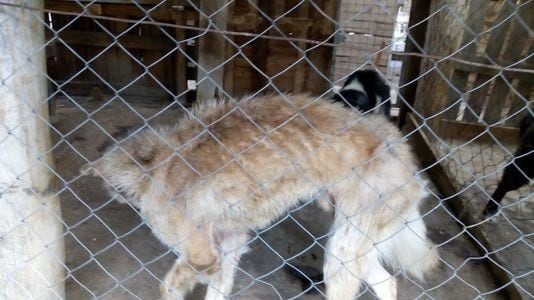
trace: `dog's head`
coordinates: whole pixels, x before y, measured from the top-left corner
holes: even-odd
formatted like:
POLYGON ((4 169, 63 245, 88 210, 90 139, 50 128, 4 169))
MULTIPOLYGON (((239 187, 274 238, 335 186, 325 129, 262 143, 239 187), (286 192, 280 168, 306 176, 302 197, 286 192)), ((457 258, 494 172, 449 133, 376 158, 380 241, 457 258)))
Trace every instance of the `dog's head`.
POLYGON ((374 70, 369 69, 367 70, 360 70, 356 71, 349 76, 340 90, 336 92, 333 98, 336 101, 343 103, 347 106, 359 109, 364 113, 370 110, 374 110, 377 106, 381 106, 378 110, 388 117, 389 117, 391 108, 390 97, 390 88, 386 82, 378 72, 374 70))
MULTIPOLYGON (((200 217, 196 219, 184 212, 185 206, 170 195, 176 195, 183 182, 177 178, 192 177, 190 173, 184 172, 187 168, 180 169, 180 163, 168 163, 172 158, 173 149, 168 145, 169 136, 161 136, 168 129, 162 128, 155 130, 150 128, 129 134, 125 139, 114 138, 117 142, 104 148, 102 157, 96 161, 82 167, 81 172, 85 174, 102 177, 109 192, 120 202, 127 202, 141 210, 148 209, 156 212, 161 216, 172 216, 171 220, 175 235, 166 235, 165 240, 173 242, 173 248, 179 252, 196 271, 215 272, 218 267, 218 253, 214 245, 212 223, 207 222, 200 217), (169 165, 174 165, 175 176, 168 176, 169 165)), ((154 231, 161 230, 159 225, 154 225, 154 231)))
POLYGON ((109 193, 117 200, 122 203, 127 202, 138 208, 139 206, 140 197, 146 192, 153 180, 152 176, 153 170, 161 150, 156 139, 153 135, 149 135, 145 130, 123 139, 116 143, 106 147, 103 151, 102 157, 95 161, 81 167, 80 172, 83 174, 96 176, 102 178, 109 193))

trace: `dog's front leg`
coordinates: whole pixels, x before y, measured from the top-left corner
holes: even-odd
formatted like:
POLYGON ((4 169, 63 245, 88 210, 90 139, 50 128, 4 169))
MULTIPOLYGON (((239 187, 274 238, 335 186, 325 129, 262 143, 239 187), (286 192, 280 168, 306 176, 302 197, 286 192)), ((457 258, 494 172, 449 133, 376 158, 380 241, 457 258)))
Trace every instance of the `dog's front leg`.
POLYGON ((247 234, 243 233, 234 233, 236 234, 227 235, 220 238, 219 246, 221 251, 221 265, 218 271, 210 276, 208 284, 207 293, 205 299, 208 300, 220 300, 227 299, 231 294, 236 270, 238 266, 241 255, 248 250, 247 244, 249 238, 247 234))
POLYGON ((193 288, 196 282, 197 272, 187 264, 183 260, 179 258, 175 262, 172 268, 166 275, 163 281, 160 285, 160 290, 162 299, 167 300, 183 300, 187 292, 193 288))
POLYGON ((210 277, 220 272, 221 265, 219 252, 216 248, 212 236, 212 225, 203 225, 201 226, 194 226, 190 231, 189 237, 186 240, 179 244, 180 248, 175 249, 181 256, 167 274, 160 288, 163 300, 172 299, 182 300, 189 291, 194 287, 197 282, 205 282, 205 279, 210 277))

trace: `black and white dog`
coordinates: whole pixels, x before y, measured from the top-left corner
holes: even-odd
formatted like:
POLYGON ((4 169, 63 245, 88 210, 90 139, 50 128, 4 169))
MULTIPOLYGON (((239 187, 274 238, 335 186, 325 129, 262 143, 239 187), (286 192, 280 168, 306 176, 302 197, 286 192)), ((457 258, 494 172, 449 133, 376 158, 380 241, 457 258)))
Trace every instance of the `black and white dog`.
POLYGON ((363 113, 377 109, 386 116, 389 117, 391 108, 390 95, 390 88, 378 72, 371 70, 359 70, 350 75, 345 82, 339 92, 335 93, 333 98, 335 101, 339 101, 350 107, 358 108, 363 113))

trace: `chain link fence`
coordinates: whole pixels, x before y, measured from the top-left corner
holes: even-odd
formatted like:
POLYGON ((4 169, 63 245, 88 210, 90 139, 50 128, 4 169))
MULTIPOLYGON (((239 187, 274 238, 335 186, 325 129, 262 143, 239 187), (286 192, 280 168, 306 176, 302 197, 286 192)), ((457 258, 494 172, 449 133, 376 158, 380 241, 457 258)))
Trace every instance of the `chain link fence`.
MULTIPOLYGON (((103 178, 81 175, 79 167, 98 160, 107 151, 159 128, 192 117, 193 105, 213 103, 223 98, 232 103, 272 94, 288 101, 302 92, 312 99, 331 98, 355 70, 374 70, 390 87, 391 119, 382 118, 383 125, 400 124, 402 134, 391 147, 408 141, 419 164, 414 176, 428 192, 413 222, 424 222, 439 255, 439 267, 432 269, 423 280, 387 265, 388 277, 365 281, 356 295, 363 299, 384 298, 383 286, 396 279, 397 299, 532 298, 534 289, 532 238, 533 220, 532 187, 533 125, 523 126, 520 137, 520 123, 532 115, 534 64, 532 60, 534 1, 520 0, 351 1, 341 0, 220 0, 216 1, 168 0, 48 0, 44 1, 0 0, 0 257, 0 296, 5 299, 161 299, 160 285, 180 254, 157 238, 159 228, 150 225, 134 205, 118 203, 122 195, 109 195, 103 178), (502 198, 497 215, 483 214, 484 208, 496 198, 498 183, 507 181, 510 191, 502 198)), ((335 234, 331 226, 338 213, 334 196, 321 191, 300 202, 261 229, 252 230, 248 239, 238 246, 251 249, 238 261, 230 295, 208 288, 207 299, 324 299, 327 295, 322 267, 330 254, 327 240, 335 234)), ((381 132, 381 127, 365 123, 372 112, 353 120, 371 132, 381 132)), ((207 287, 198 285, 188 293, 187 299, 203 299, 207 287)), ((399 173, 393 167, 379 176, 395 181, 399 173)), ((306 162, 307 157, 292 158, 280 150, 285 159, 296 165, 306 162)), ((261 128, 245 107, 237 109, 261 128)), ((283 111, 273 111, 272 119, 284 117, 283 111)), ((207 133, 217 122, 203 124, 207 133)), ((303 122, 313 128, 314 118, 303 122)), ((279 122, 290 125, 292 117, 279 122)), ((168 139, 163 133, 154 139, 168 139)), ((162 149, 173 143, 165 140, 162 149)), ((191 142, 205 137, 198 135, 191 142)))

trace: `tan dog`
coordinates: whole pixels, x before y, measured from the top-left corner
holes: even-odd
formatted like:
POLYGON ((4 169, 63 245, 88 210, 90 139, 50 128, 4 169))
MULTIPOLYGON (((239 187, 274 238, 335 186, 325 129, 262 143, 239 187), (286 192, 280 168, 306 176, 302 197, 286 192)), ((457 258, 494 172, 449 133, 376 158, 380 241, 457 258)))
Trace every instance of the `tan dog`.
POLYGON ((248 233, 266 226, 303 200, 308 199, 319 192, 326 191, 331 197, 336 211, 325 258, 324 273, 328 300, 353 299, 358 292, 361 281, 369 282, 380 299, 396 299, 396 280, 382 267, 382 261, 395 269, 402 269, 421 279, 424 272, 438 263, 437 253, 426 237, 426 230, 417 207, 425 195, 424 185, 418 177, 410 148, 402 141, 398 130, 381 116, 367 116, 363 118, 357 113, 329 100, 312 98, 306 95, 260 97, 242 100, 238 105, 229 101, 204 103, 196 107, 191 114, 170 127, 149 128, 110 148, 102 158, 89 166, 93 174, 104 178, 112 192, 122 194, 127 201, 140 209, 141 216, 161 240, 179 254, 179 258, 164 279, 161 288, 164 299, 181 299, 198 282, 208 283, 207 299, 224 299, 231 294, 234 274, 240 257, 247 249, 248 233))

